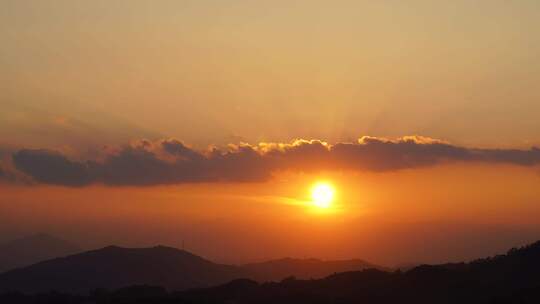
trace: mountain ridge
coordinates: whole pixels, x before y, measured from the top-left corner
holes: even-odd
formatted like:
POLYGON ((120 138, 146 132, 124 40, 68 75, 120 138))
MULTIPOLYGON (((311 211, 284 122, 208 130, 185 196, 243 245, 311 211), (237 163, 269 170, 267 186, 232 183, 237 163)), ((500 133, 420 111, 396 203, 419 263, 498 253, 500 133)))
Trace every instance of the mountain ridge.
MULTIPOLYGON (((375 269, 368 269, 335 273, 320 279, 300 279, 289 277, 277 282, 259 282, 244 278, 236 279, 211 287, 190 289, 182 291, 168 291, 162 287, 142 284, 137 284, 114 290, 97 290, 86 296, 54 292, 34 295, 26 295, 14 292, 0 293, 0 299, 12 303, 42 303, 45 298, 50 303, 126 303, 217 303, 258 304, 291 303, 340 303, 344 304, 363 303, 391 304, 402 303, 429 304, 433 303, 446 304, 454 303, 471 304, 483 303, 488 304, 532 304, 540 303, 540 241, 523 247, 510 249, 507 253, 465 263, 452 263, 433 265, 421 265, 408 271, 395 270, 391 272, 375 269)), ((106 247, 105 251, 121 252, 125 249, 116 247, 106 247)), ((159 248, 165 252, 175 252, 179 250, 172 248, 159 248)))
POLYGON ((0 274, 0 290, 17 290, 27 292, 41 292, 53 290, 76 293, 84 293, 97 288, 114 289, 132 285, 158 285, 173 290, 181 290, 206 287, 221 284, 235 279, 250 278, 261 282, 280 280, 288 276, 295 276, 301 278, 319 278, 343 270, 359 270, 373 265, 361 260, 325 261, 314 259, 300 259, 286 258, 260 263, 241 265, 229 265, 216 263, 184 250, 162 245, 143 248, 129 248, 112 245, 98 249, 91 250, 68 256, 55 258, 25 267, 16 269, 0 274))
POLYGON ((274 303, 373 303, 381 304, 390 303, 443 303, 447 304, 454 303, 482 303, 499 304, 514 303, 527 304, 540 303, 540 241, 518 248, 512 248, 506 253, 465 263, 451 263, 435 265, 421 265, 405 272, 401 271, 387 272, 375 269, 337 273, 318 280, 301 280, 289 278, 280 282, 261 284, 251 281, 242 281, 235 284, 229 283, 229 289, 221 286, 200 290, 192 290, 177 295, 178 299, 194 303, 255 303, 259 304, 274 303))

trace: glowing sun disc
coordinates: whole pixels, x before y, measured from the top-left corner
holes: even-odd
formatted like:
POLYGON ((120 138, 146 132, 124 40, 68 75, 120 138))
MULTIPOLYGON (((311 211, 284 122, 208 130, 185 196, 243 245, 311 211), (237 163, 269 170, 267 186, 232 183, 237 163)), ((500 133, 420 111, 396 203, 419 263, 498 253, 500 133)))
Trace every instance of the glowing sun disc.
POLYGON ((329 208, 331 205, 334 198, 334 189, 330 184, 326 183, 317 183, 312 187, 311 191, 311 195, 314 205, 320 208, 329 208))

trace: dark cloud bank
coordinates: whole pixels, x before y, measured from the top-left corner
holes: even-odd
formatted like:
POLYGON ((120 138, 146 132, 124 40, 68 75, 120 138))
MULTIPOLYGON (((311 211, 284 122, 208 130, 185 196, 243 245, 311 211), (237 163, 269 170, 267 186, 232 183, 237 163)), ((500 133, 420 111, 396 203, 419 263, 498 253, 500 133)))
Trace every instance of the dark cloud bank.
POLYGON ((455 146, 444 142, 423 137, 414 136, 391 140, 364 136, 355 143, 340 143, 332 145, 316 140, 299 140, 289 144, 263 143, 256 146, 245 144, 233 145, 227 150, 214 149, 202 152, 193 149, 176 140, 165 140, 157 142, 141 141, 107 154, 102 160, 82 161, 74 161, 57 152, 46 150, 20 150, 12 155, 13 163, 16 169, 33 178, 36 182, 70 186, 82 186, 94 183, 101 183, 109 185, 150 185, 193 182, 240 181, 263 181, 269 179, 273 171, 282 170, 310 171, 327 170, 352 170, 387 171, 432 166, 443 163, 454 162, 476 162, 510 164, 525 166, 532 166, 540 164, 540 149, 535 147, 528 150, 504 149, 477 149, 455 146))

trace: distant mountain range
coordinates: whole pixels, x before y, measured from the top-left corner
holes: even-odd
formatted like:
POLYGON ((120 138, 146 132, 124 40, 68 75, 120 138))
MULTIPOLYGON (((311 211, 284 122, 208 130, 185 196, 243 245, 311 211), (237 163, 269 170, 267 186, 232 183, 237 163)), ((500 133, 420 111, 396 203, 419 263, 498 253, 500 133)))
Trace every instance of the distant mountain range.
POLYGON ((58 257, 70 255, 82 251, 76 244, 45 234, 37 234, 34 235, 14 240, 6 243, 0 244, 0 273, 8 270, 30 265, 42 261, 58 257))
POLYGON ((238 266, 217 264, 185 251, 174 248, 161 246, 149 248, 124 248, 113 246, 41 262, 30 266, 12 270, 0 275, 0 290, 15 290, 27 292, 40 292, 52 290, 75 293, 85 293, 93 289, 101 288, 114 289, 132 285, 143 284, 162 286, 170 290, 183 290, 191 288, 199 288, 217 285, 239 278, 248 278, 262 282, 280 280, 288 276, 295 276, 299 278, 320 278, 337 272, 357 270, 368 268, 379 267, 361 260, 339 261, 324 261, 313 259, 284 259, 238 266))
POLYGON ((285 258, 265 262, 248 264, 242 266, 247 278, 250 278, 260 282, 273 281, 278 281, 288 277, 293 276, 298 279, 303 279, 322 278, 335 273, 349 271, 368 269, 388 270, 388 268, 382 267, 359 259, 345 260, 336 260, 324 261, 317 259, 303 259, 285 258))
POLYGON ((260 284, 250 280, 237 280, 224 285, 202 290, 193 290, 167 296, 181 303, 255 303, 259 304, 274 303, 372 303, 383 304, 388 303, 443 304, 458 303, 462 304, 483 303, 501 304, 505 303, 536 304, 540 303, 540 241, 518 249, 512 248, 507 254, 478 260, 468 263, 456 263, 437 265, 422 265, 405 272, 399 271, 389 272, 373 269, 340 273, 316 280, 299 280, 291 278, 275 283, 260 284))
MULTIPOLYGON (((161 286, 135 285, 115 290, 97 290, 88 295, 77 295, 62 293, 49 293, 30 295, 12 292, 0 293, 0 302, 13 304, 24 303, 70 303, 74 304, 93 303, 101 304, 120 303, 126 304, 145 303, 227 303, 248 304, 329 303, 352 304, 356 303, 377 304, 403 303, 426 304, 448 304, 452 303, 469 304, 540 304, 540 242, 518 249, 512 249, 506 254, 467 263, 457 263, 437 265, 422 265, 405 272, 399 270, 391 272, 374 269, 336 273, 321 279, 302 280, 290 277, 277 282, 260 283, 249 279, 237 279, 214 287, 193 289, 182 291, 168 291, 161 286)), ((223 273, 242 271, 242 267, 217 265, 177 249, 161 247, 142 249, 124 249, 116 247, 109 247, 103 249, 41 263, 27 268, 6 273, 0 281, 4 284, 15 278, 22 287, 57 279, 55 284, 64 284, 68 277, 75 281, 72 286, 89 283, 95 276, 107 280, 107 276, 112 275, 116 278, 138 278, 142 272, 149 279, 146 271, 151 271, 154 283, 162 282, 169 283, 177 280, 168 276, 175 272, 169 270, 168 266, 180 256, 187 257, 182 261, 198 261, 199 266, 190 268, 196 272, 203 264, 213 275, 216 267, 223 273), (102 259, 92 259, 87 256, 118 256, 114 261, 118 266, 105 266, 101 264, 88 264, 102 259), (160 252, 161 262, 154 260, 156 252, 160 252), (73 271, 66 277, 61 271, 73 271), (84 271, 79 264, 86 260, 84 271), (130 269, 137 264, 142 270, 130 269), (69 268, 57 268, 62 264, 69 268), (52 271, 60 272, 54 277, 52 271)), ((265 271, 273 265, 290 265, 294 267, 295 261, 286 259, 245 267, 251 271, 262 267, 265 271)), ((315 259, 301 262, 319 264, 315 259)), ((189 276, 187 270, 182 276, 189 276)), ((131 279, 123 284, 135 281, 131 279)))

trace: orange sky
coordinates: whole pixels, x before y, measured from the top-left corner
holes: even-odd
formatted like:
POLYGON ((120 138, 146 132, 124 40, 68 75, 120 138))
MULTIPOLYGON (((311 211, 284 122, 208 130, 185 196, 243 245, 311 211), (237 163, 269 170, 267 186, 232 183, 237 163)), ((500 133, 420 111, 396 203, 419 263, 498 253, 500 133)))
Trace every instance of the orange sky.
POLYGON ((128 246, 147 246, 159 243, 180 246, 184 239, 188 249, 207 257, 226 262, 241 262, 288 256, 302 257, 345 258, 359 257, 390 265, 406 262, 439 262, 472 258, 496 253, 508 247, 531 241, 540 235, 538 226, 540 193, 538 186, 538 170, 501 165, 494 166, 476 165, 447 165, 434 168, 386 173, 329 173, 316 175, 292 173, 281 173, 268 182, 246 183, 193 184, 174 186, 128 187, 91 186, 80 188, 71 188, 52 186, 1 186, 0 213, 1 237, 45 231, 81 242, 87 248, 116 244, 128 246), (333 183, 337 192, 332 210, 317 210, 308 202, 310 185, 317 180, 327 180, 333 183))

